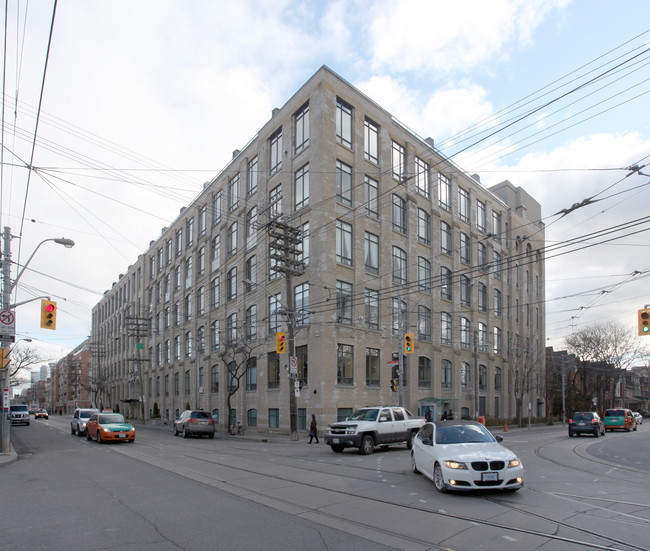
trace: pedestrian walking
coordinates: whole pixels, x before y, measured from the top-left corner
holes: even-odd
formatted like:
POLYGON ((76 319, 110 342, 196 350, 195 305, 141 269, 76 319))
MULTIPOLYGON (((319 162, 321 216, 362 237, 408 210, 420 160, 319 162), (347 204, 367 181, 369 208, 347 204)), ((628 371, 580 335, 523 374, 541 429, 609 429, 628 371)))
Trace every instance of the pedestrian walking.
POLYGON ((317 444, 319 443, 317 425, 316 417, 315 414, 312 414, 312 419, 310 425, 310 439, 309 444, 311 444, 313 439, 315 438, 317 444))
POLYGON ((426 408, 425 417, 425 421, 427 422, 431 422, 432 420, 432 416, 430 407, 428 407, 426 408))

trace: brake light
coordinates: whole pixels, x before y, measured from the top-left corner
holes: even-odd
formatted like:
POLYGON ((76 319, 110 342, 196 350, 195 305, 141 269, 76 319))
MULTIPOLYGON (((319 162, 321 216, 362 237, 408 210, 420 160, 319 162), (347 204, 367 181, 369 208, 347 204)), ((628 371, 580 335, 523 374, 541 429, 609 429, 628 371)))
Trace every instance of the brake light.
POLYGON ((191 423, 195 421, 195 419, 191 418, 186 422, 191 423))
POLYGON ((569 421, 569 424, 573 423, 573 419, 569 419, 568 423, 569 421))
POLYGON ((598 421, 596 419, 592 419, 592 424, 595 424, 593 423, 597 424, 598 421))

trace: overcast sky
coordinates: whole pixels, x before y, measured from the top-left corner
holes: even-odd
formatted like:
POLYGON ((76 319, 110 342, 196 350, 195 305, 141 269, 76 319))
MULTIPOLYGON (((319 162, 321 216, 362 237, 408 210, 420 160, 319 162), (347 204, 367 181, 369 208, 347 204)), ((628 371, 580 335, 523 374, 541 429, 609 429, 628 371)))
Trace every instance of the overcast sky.
POLYGON ((595 321, 617 321, 635 329, 636 310, 649 302, 650 238, 648 217, 650 166, 633 175, 627 167, 647 164, 650 157, 650 3, 644 0, 621 3, 601 0, 351 1, 112 1, 62 0, 55 9, 51 0, 26 3, 9 0, 5 85, 1 223, 12 230, 12 260, 23 264, 42 240, 64 236, 77 242, 71 250, 47 241, 39 249, 19 283, 15 302, 49 294, 59 305, 57 331, 41 330, 38 301, 17 308, 17 338, 31 338, 52 361, 82 342, 91 332, 91 309, 118 278, 178 214, 270 117, 323 64, 357 87, 422 137, 433 137, 438 149, 488 186, 506 179, 528 191, 542 206, 549 250, 547 264, 547 343, 561 349, 565 336, 595 321), (556 214, 588 199, 594 201, 564 215, 556 214), (33 149, 38 103, 42 101, 36 141, 33 149))

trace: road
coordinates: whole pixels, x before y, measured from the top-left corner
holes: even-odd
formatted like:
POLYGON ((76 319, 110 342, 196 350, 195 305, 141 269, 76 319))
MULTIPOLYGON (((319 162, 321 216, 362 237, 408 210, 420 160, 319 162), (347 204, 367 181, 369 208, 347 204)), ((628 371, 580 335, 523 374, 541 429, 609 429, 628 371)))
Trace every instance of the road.
POLYGON ((336 455, 327 446, 288 441, 288 436, 216 436, 214 440, 174 438, 168 428, 138 427, 136 442, 101 445, 70 435, 68 418, 54 418, 11 430, 19 461, 0 467, 2 486, 0 518, 1 549, 184 549, 191 550, 214 549, 374 549, 525 550, 563 551, 601 549, 628 551, 648 550, 650 543, 650 470, 646 459, 650 436, 650 424, 633 433, 610 433, 604 438, 569 438, 562 426, 535 430, 510 430, 503 442, 520 456, 525 466, 525 488, 514 494, 491 492, 476 494, 439 494, 428 479, 410 472, 409 451, 398 445, 363 457, 352 450, 336 455))

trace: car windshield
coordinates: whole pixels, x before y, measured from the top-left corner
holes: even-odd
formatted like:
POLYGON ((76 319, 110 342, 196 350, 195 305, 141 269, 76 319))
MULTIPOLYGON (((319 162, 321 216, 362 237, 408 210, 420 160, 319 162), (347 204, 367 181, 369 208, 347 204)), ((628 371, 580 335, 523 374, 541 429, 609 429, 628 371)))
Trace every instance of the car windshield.
POLYGON ((196 412, 192 412, 190 417, 194 419, 211 419, 211 416, 206 412, 198 411, 194 411, 196 412))
POLYGON ((375 409, 361 409, 363 410, 358 410, 353 413, 347 420, 359 420, 376 421, 378 414, 379 410, 375 409))
POLYGON ((625 413, 624 410, 607 410, 605 414, 606 417, 625 417, 625 413))
POLYGON ((440 426, 436 428, 436 435, 435 440, 437 444, 481 443, 482 442, 494 442, 494 438, 489 431, 481 426, 471 425, 452 425, 450 426, 440 426))
POLYGON ((28 411, 28 407, 25 405, 13 405, 15 406, 10 406, 10 410, 13 412, 26 412, 28 411))
POLYGON ((582 420, 590 420, 594 419, 593 413, 575 413, 573 417, 574 422, 575 421, 582 420))
POLYGON ((99 416, 99 424, 107 424, 124 423, 125 420, 122 414, 112 413, 114 414, 104 414, 99 416))

